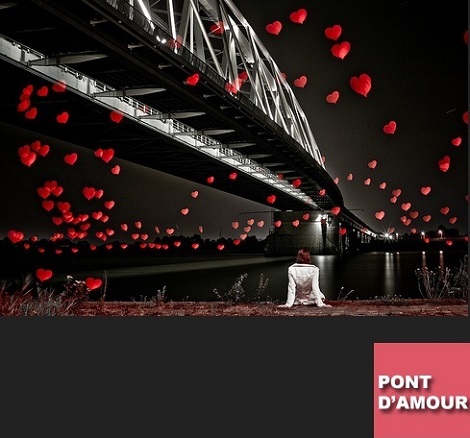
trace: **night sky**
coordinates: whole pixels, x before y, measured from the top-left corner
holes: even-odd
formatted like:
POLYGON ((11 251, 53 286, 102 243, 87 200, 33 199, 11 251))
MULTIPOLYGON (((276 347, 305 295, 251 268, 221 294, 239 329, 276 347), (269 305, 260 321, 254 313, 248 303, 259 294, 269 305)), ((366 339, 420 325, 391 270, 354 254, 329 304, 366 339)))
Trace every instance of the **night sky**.
MULTIPOLYGON (((245 16, 286 77, 307 117, 329 174, 337 179, 346 207, 377 231, 407 233, 434 230, 440 225, 458 229, 462 235, 468 232, 468 118, 468 76, 467 3, 462 1, 442 2, 391 0, 377 2, 342 0, 291 1, 235 0, 235 4, 245 16), (365 96, 352 89, 350 79, 364 74, 371 78, 371 87, 365 96), (304 8, 307 16, 302 23, 292 22, 290 14, 304 8), (342 59, 333 55, 334 45, 350 43, 342 59), (342 29, 336 41, 327 37, 325 31, 337 25, 342 29), (276 36, 265 28, 276 21, 282 22, 282 29, 276 36), (446 155, 451 160, 447 171, 440 170, 439 163, 446 155), (307 81, 303 87, 296 87, 294 80, 306 75, 307 81), (327 102, 327 97, 335 91, 340 93, 336 103, 327 102), (396 122, 395 133, 384 133, 384 126, 396 122), (407 211, 401 207, 406 203, 412 204, 407 211), (375 217, 382 211, 382 220, 375 217)), ((265 238, 270 226, 270 207, 229 195, 208 186, 190 182, 115 158, 112 164, 122 167, 119 175, 112 174, 90 150, 43 136, 41 132, 17 131, 2 124, 0 142, 3 152, 0 162, 2 211, 0 222, 0 238, 6 236, 9 230, 22 230, 26 236, 47 237, 66 228, 51 223, 51 214, 44 210, 36 190, 47 181, 57 180, 73 202, 75 212, 84 211, 83 186, 93 186, 104 190, 103 197, 96 201, 96 209, 109 216, 109 221, 99 225, 115 231, 111 239, 130 240, 132 232, 145 233, 151 238, 165 235, 168 228, 185 235, 202 234, 203 238, 239 237, 250 218, 254 222, 247 234, 265 238), (36 140, 52 145, 47 167, 40 162, 28 168, 19 161, 18 148, 36 140), (79 153, 79 160, 72 166, 64 164, 64 154, 79 153), (103 206, 105 201, 115 201, 111 210, 103 206), (199 192, 197 198, 190 196, 195 191, 199 192), (232 222, 240 223, 236 230, 232 222)))

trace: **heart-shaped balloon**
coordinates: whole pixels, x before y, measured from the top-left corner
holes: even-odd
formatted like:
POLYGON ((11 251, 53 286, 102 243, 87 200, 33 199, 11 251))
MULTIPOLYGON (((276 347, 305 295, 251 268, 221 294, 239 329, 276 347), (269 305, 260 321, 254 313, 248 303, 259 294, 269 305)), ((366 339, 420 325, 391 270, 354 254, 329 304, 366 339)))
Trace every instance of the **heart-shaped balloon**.
POLYGON ((397 126, 396 122, 392 120, 387 124, 383 126, 383 132, 387 134, 392 135, 395 133, 397 126))
POLYGON ((270 204, 274 204, 276 200, 276 196, 273 194, 274 195, 269 195, 267 198, 267 202, 270 204))
POLYGON ((304 88, 307 83, 307 76, 303 75, 298 78, 294 80, 294 86, 296 86, 298 88, 304 88))
POLYGON ((10 230, 9 231, 7 235, 10 240, 13 244, 20 242, 24 238, 24 234, 22 231, 10 230))
POLYGON ((195 73, 192 75, 187 77, 184 83, 187 85, 193 86, 197 85, 197 84, 199 80, 199 74, 195 73))
POLYGON ((337 91, 333 91, 333 92, 327 95, 326 100, 327 102, 332 104, 336 104, 339 99, 340 93, 337 91))
POLYGON ((401 206, 402 210, 407 211, 411 208, 411 203, 409 202, 405 202, 407 203, 402 203, 401 206))
POLYGON ((419 212, 417 211, 413 211, 409 213, 409 215, 412 219, 416 219, 419 215, 419 212))
POLYGON ((292 225, 295 227, 298 227, 300 223, 300 222, 297 218, 296 220, 292 221, 292 225))
POLYGON ((120 171, 120 167, 119 165, 115 165, 115 166, 111 168, 111 173, 113 173, 115 175, 119 175, 120 171))
POLYGON ((332 214, 337 215, 338 215, 341 210, 342 209, 338 206, 334 206, 336 207, 333 207, 330 211, 332 214))
POLYGON ((90 200, 95 197, 96 190, 92 187, 84 187, 82 190, 82 192, 84 196, 87 200, 90 200))
POLYGON ((440 211, 443 215, 447 215, 448 214, 450 210, 448 206, 444 206, 446 207, 442 207, 440 210, 440 211))
POLYGON ((291 13, 290 13, 289 17, 292 22, 298 24, 303 24, 307 16, 307 10, 306 10, 302 8, 298 10, 291 13))
POLYGON ((457 217, 453 217, 449 219, 449 223, 454 224, 456 223, 457 219, 457 217))
POLYGON ((114 122, 115 123, 120 123, 122 120, 124 116, 124 115, 122 112, 118 111, 111 111, 109 117, 110 115, 110 120, 114 122))
POLYGON ((66 90, 66 83, 63 81, 59 81, 55 83, 54 83, 52 87, 53 91, 58 93, 65 92, 66 90))
POLYGON ((398 198, 401 194, 402 193, 401 189, 395 189, 393 190, 392 191, 392 195, 398 198))
POLYGON ((427 186, 422 186, 420 190, 422 194, 426 196, 427 195, 431 192, 431 187, 427 186))
POLYGON ((375 168, 377 165, 377 160, 373 160, 369 162, 368 163, 368 167, 372 169, 376 169, 375 168))
POLYGON ((42 87, 38 89, 37 94, 38 96, 42 97, 46 97, 48 94, 49 90, 47 86, 42 86, 42 87))
POLYGON ((385 212, 382 210, 381 211, 377 211, 375 214, 375 216, 378 220, 382 220, 385 216, 385 212))
POLYGON ((64 162, 69 165, 73 166, 76 162, 78 157, 78 154, 76 153, 72 153, 64 156, 64 162))
POLYGON ((349 52, 350 50, 350 43, 346 41, 343 41, 342 43, 336 44, 331 47, 331 51, 332 55, 343 60, 349 52))
POLYGON ((28 110, 30 108, 31 102, 29 99, 24 99, 26 100, 22 100, 17 106, 17 112, 24 112, 28 110))
POLYGON ((189 209, 187 208, 182 208, 180 211, 182 215, 187 215, 189 213, 189 209))
POLYGON ((39 268, 38 268, 35 273, 38 280, 42 282, 49 280, 53 275, 53 271, 49 269, 39 268))
POLYGON ((342 236, 346 234, 347 233, 347 229, 345 228, 340 227, 339 230, 339 234, 342 236))
POLYGON ((68 112, 65 111, 61 113, 56 117, 57 122, 61 124, 65 124, 68 122, 69 116, 68 112))
POLYGON ((449 170, 450 166, 450 157, 448 156, 444 156, 443 158, 438 161, 438 165, 439 169, 443 172, 447 172, 449 170))
POLYGON ((235 221, 233 221, 232 224, 231 223, 233 229, 237 229, 239 226, 239 222, 235 221))
POLYGON ((25 117, 30 120, 31 120, 35 119, 38 113, 38 111, 36 107, 32 107, 25 112, 25 117))
POLYGON ((431 220, 432 216, 430 215, 424 215, 422 219, 423 219, 424 222, 429 222, 431 220))
POLYGON ((337 41, 340 36, 342 32, 342 28, 340 25, 336 24, 332 26, 325 29, 324 33, 326 37, 327 38, 334 41, 337 41))
POLYGON ((224 26, 222 21, 218 21, 210 26, 210 33, 216 35, 222 35, 224 31, 224 26))
POLYGON ((386 188, 387 184, 386 182, 382 182, 379 186, 380 189, 384 190, 386 188))
POLYGON ((279 21, 275 21, 272 23, 268 23, 270 24, 266 25, 265 30, 270 34, 275 35, 279 35, 282 29, 282 23, 279 21))
POLYGON ((85 279, 85 283, 89 290, 94 290, 102 286, 102 280, 98 278, 88 277, 85 279))
POLYGON ((357 77, 352 77, 350 80, 350 85, 353 90, 357 93, 364 96, 366 98, 371 89, 372 83, 370 76, 364 73, 357 77))

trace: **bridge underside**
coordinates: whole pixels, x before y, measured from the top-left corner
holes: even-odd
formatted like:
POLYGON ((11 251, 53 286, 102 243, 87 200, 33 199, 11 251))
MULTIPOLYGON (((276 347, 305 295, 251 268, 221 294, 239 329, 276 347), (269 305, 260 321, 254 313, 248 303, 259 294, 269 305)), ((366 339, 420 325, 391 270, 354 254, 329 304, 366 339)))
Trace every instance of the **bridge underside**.
MULTIPOLYGON (((203 77, 197 87, 188 87, 184 80, 195 71, 193 65, 182 58, 175 63, 174 54, 155 49, 147 40, 147 36, 130 26, 113 19, 112 11, 106 11, 105 2, 101 11, 94 9, 96 2, 69 1, 63 2, 37 1, 0 2, 0 27, 2 35, 45 55, 49 59, 55 59, 62 66, 67 58, 74 69, 117 90, 154 89, 159 91, 137 96, 139 102, 166 114, 187 114, 184 122, 197 132, 219 130, 213 137, 223 145, 232 148, 274 174, 282 174, 287 181, 301 178, 301 191, 314 202, 314 207, 326 210, 343 203, 340 192, 326 171, 288 135, 256 107, 248 108, 212 82, 210 77, 203 77), (325 189, 326 195, 319 195, 320 189, 325 189)), ((72 92, 64 93, 61 104, 71 115, 71 121, 65 125, 38 120, 28 120, 15 110, 21 90, 29 84, 44 86, 44 79, 1 58, 0 71, 2 78, 8 78, 0 105, 0 116, 3 121, 92 149, 113 147, 117 157, 190 180, 205 184, 207 176, 213 175, 215 188, 267 205, 267 196, 274 193, 277 199, 272 207, 282 210, 311 210, 312 206, 285 192, 269 186, 242 172, 238 172, 237 185, 227 177, 235 169, 226 163, 189 148, 172 138, 148 129, 128 117, 119 124, 109 124, 109 110, 72 92)), ((43 98, 37 107, 42 113, 52 113, 58 109, 57 99, 43 98)))

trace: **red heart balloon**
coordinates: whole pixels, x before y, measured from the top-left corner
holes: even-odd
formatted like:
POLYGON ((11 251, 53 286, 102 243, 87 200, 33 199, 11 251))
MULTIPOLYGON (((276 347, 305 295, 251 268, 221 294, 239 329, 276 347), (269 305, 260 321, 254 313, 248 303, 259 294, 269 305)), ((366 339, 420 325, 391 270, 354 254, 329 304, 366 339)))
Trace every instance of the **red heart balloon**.
POLYGON ((102 280, 97 278, 89 277, 87 277, 85 281, 86 285, 90 291, 99 288, 102 284, 102 280))
POLYGON ((443 158, 438 161, 438 164, 439 168, 442 172, 446 172, 449 170, 450 166, 450 157, 448 156, 444 156, 443 158))
POLYGON ((371 89, 371 85, 372 85, 371 79, 367 74, 363 73, 358 77, 352 77, 350 80, 350 85, 353 90, 357 93, 367 97, 367 96, 371 89))
POLYGON ((186 78, 185 83, 187 85, 194 86, 198 83, 199 79, 199 74, 196 73, 192 75, 186 78))
POLYGON ((50 211, 54 208, 54 202, 51 200, 44 200, 42 203, 42 207, 47 211, 49 212, 50 211))
POLYGON ((267 197, 267 202, 271 204, 274 204, 275 200, 276 202, 276 197, 275 195, 271 195, 267 197))
POLYGON ((336 24, 331 27, 326 28, 324 32, 325 35, 328 39, 336 41, 340 36, 342 32, 342 28, 340 25, 336 24))
POLYGON ((106 149, 108 150, 103 150, 101 155, 100 157, 105 163, 109 163, 112 159, 114 157, 114 153, 115 153, 113 149, 106 149))
POLYGON ((383 126, 383 131, 384 133, 393 135, 395 133, 396 129, 397 126, 395 121, 390 121, 389 123, 383 126))
POLYGON ((36 118, 37 114, 37 108, 33 107, 26 111, 25 116, 28 119, 32 120, 36 118))
POLYGON ((224 31, 224 27, 223 22, 219 21, 218 22, 210 26, 210 33, 214 34, 215 35, 219 35, 223 34, 224 31))
POLYGON ((17 112, 25 112, 29 108, 31 103, 29 99, 23 99, 17 106, 17 112))
POLYGON ((442 207, 440 210, 440 211, 443 215, 447 215, 450 210, 449 207, 445 206, 447 207, 442 207))
POLYGON ((274 22, 267 25, 266 26, 265 28, 268 33, 274 35, 279 35, 282 29, 282 23, 279 21, 274 21, 274 22))
POLYGON ((421 187, 420 191, 421 191, 422 194, 426 196, 427 195, 431 192, 431 187, 427 186, 425 187, 421 187))
POLYGON ((338 91, 333 91, 333 92, 329 94, 326 98, 326 101, 329 103, 336 104, 338 100, 340 95, 338 91))
POLYGON ((343 60, 349 52, 350 50, 350 43, 346 41, 336 44, 331 47, 331 51, 332 55, 343 60))
POLYGON ((113 173, 115 175, 119 175, 120 171, 120 167, 119 165, 115 165, 112 169, 111 167, 111 173, 113 173))
POLYGON ((49 188, 45 187, 39 187, 37 190, 38 195, 42 198, 45 199, 49 196, 51 192, 49 188))
POLYGON ((299 88, 304 88, 307 83, 307 77, 304 75, 294 80, 294 85, 299 88))
POLYGON ((41 97, 46 97, 48 94, 49 90, 47 86, 44 86, 37 90, 37 95, 41 97))
POLYGON ((23 239, 24 237, 24 233, 20 231, 12 230, 11 229, 8 233, 8 237, 13 244, 17 243, 23 239))
POLYGON ((293 12, 289 15, 290 20, 294 23, 299 24, 303 24, 307 16, 307 11, 303 8, 293 12))
POLYGON ((84 187, 82 191, 82 192, 84 196, 87 200, 91 200, 95 195, 96 192, 94 188, 92 187, 84 187))
POLYGON ((452 144, 457 147, 461 145, 462 139, 461 137, 457 137, 453 139, 452 140, 452 144))
POLYGON ((347 233, 347 229, 345 228, 339 228, 339 234, 343 236, 344 235, 347 233))
POLYGON ((341 210, 342 209, 338 206, 333 207, 330 211, 335 215, 338 215, 341 210))
POLYGON ((37 277, 39 281, 43 282, 49 280, 53 275, 53 271, 48 269, 38 268, 36 271, 36 277, 37 277))
POLYGON ((69 118, 69 114, 68 113, 64 111, 56 117, 57 122, 63 124, 67 123, 69 118))
POLYGON ((110 116, 111 121, 112 121, 115 123, 120 123, 122 120, 124 116, 124 114, 118 111, 111 111, 110 116))
POLYGON ((377 160, 373 159, 375 160, 373 160, 369 162, 368 163, 368 167, 372 169, 376 169, 375 168, 377 165, 377 160))
POLYGON ((324 196, 326 194, 326 190, 324 189, 320 189, 319 191, 319 195, 322 196, 324 196))
POLYGON ((211 176, 206 179, 206 180, 208 184, 212 184, 214 182, 215 178, 212 176, 211 176))
POLYGON ((78 156, 78 154, 76 153, 73 153, 65 155, 64 160, 65 163, 70 165, 73 166, 77 160, 78 156))
POLYGON ((66 90, 66 83, 63 81, 59 81, 52 85, 53 92, 54 91, 59 93, 61 92, 65 92, 66 90))

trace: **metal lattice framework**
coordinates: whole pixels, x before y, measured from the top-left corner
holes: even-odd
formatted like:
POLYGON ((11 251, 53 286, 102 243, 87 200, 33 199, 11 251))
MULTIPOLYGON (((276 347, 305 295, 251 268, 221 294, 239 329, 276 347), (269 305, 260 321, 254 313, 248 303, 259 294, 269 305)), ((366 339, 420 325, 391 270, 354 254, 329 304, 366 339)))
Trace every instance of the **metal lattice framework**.
POLYGON ((183 55, 188 51, 200 60, 204 69, 210 68, 224 79, 224 89, 241 100, 247 99, 261 110, 295 140, 324 168, 320 152, 310 128, 308 121, 293 92, 279 68, 245 18, 231 0, 159 0, 150 2, 149 0, 106 0, 109 4, 127 15, 129 19, 137 22, 157 39, 158 43, 166 44, 177 54, 183 55))

